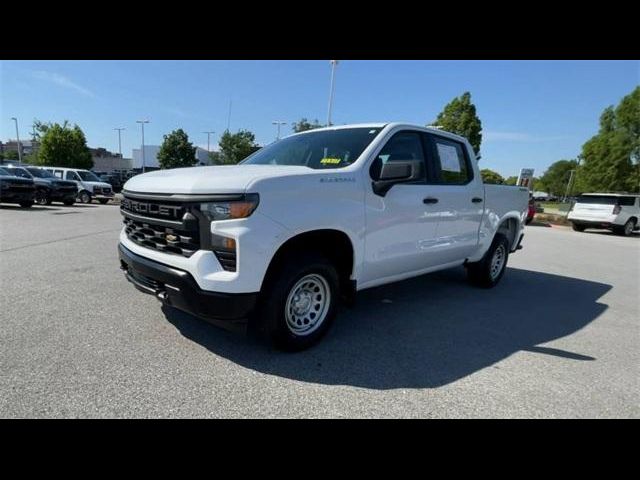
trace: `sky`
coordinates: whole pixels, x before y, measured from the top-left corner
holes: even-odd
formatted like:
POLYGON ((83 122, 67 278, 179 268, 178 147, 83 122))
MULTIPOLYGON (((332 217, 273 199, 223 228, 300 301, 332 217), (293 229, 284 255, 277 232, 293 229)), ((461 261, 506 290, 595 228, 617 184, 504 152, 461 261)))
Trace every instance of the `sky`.
MULTIPOLYGON (((118 152, 118 135, 114 128, 122 126, 122 150, 125 157, 131 157, 132 149, 141 146, 141 132, 136 120, 147 119, 151 122, 145 125, 145 145, 160 145, 164 135, 177 128, 183 128, 194 144, 207 148, 207 131, 216 131, 211 137, 211 148, 215 149, 220 135, 227 127, 231 103, 230 130, 247 129, 255 133, 258 144, 268 144, 276 138, 276 128, 271 121, 288 121, 281 134, 291 134, 291 123, 304 117, 326 123, 331 70, 329 61, 129 61, 0 61, 0 140, 15 139, 15 125, 10 117, 18 117, 21 139, 29 138, 33 121, 77 123, 85 132, 89 145, 118 152)), ((599 116, 604 108, 616 103, 640 84, 640 61, 368 61, 340 60, 336 69, 332 124, 398 121, 421 125, 430 123, 451 99, 469 90, 483 125, 480 168, 491 168, 506 176, 517 175, 521 168, 534 168, 537 176, 555 161, 577 156, 584 142, 597 132, 599 116)))

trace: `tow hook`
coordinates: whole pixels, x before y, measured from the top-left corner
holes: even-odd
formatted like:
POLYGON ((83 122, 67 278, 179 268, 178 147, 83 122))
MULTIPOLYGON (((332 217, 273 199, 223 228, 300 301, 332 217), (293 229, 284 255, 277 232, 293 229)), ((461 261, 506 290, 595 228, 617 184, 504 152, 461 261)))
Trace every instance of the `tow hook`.
POLYGON ((165 290, 159 290, 156 292, 156 296, 161 302, 165 303, 169 303, 169 298, 165 290))

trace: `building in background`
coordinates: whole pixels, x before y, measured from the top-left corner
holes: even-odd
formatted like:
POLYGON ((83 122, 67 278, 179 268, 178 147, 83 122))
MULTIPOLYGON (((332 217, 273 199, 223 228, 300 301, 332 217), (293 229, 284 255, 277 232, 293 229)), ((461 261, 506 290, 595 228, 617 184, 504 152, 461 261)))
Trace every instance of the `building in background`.
MULTIPOLYGON (((30 154, 39 147, 39 142, 35 142, 30 140, 21 140, 20 143, 22 147, 22 155, 25 156, 30 154)), ((18 151, 18 144, 16 140, 11 140, 11 139, 4 143, 0 141, 0 153, 5 153, 11 151, 18 151)))
POLYGON ((117 170, 132 170, 132 159, 128 158, 122 158, 119 154, 110 152, 104 148, 89 148, 92 156, 93 164, 94 162, 93 170, 110 173, 117 170))

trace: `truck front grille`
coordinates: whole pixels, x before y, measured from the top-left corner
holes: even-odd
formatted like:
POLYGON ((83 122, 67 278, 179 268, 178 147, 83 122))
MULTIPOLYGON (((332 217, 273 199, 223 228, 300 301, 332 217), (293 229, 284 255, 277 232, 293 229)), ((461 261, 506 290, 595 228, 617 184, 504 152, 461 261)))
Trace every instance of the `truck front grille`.
POLYGON ((171 228, 153 224, 147 221, 137 221, 126 217, 124 218, 125 230, 128 238, 135 243, 139 245, 167 253, 171 253, 189 257, 195 253, 200 247, 199 238, 199 234, 197 230, 186 230, 171 228))
POLYGON ((199 221, 189 210, 188 205, 180 202, 152 200, 141 200, 134 198, 130 198, 125 195, 121 205, 121 212, 124 217, 125 233, 131 241, 141 246, 166 253, 190 257, 201 248, 199 221))

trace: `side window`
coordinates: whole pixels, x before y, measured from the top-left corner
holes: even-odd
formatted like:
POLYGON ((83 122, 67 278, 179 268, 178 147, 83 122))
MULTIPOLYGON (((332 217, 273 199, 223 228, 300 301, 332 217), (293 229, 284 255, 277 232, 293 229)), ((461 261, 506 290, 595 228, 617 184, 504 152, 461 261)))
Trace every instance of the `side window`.
POLYGON ((58 170, 53 171, 53 172, 55 176, 61 179, 63 178, 63 171, 59 170, 58 170))
POLYGON ((635 204, 635 200, 637 200, 633 197, 620 197, 619 204, 622 206, 632 206, 635 204))
POLYGON ((379 153, 377 157, 381 159, 383 163, 396 161, 421 160, 421 168, 422 180, 425 180, 425 158, 420 135, 418 132, 404 131, 395 134, 386 144, 379 153))
POLYGON ((66 179, 69 180, 79 181, 79 179, 75 172, 71 171, 67 171, 66 174, 66 179))
POLYGON ((460 185, 468 183, 473 179, 473 172, 466 154, 464 145, 458 142, 436 136, 432 136, 434 148, 436 176, 439 180, 439 183, 448 184, 456 184, 460 185))

